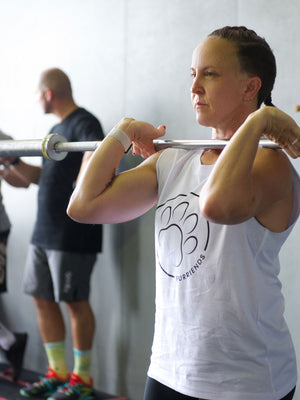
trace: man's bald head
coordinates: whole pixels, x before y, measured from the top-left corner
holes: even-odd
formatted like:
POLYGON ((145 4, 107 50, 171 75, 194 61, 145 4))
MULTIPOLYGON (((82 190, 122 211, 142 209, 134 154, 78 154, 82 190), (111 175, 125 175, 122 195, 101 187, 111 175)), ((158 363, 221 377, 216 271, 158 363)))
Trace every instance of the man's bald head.
POLYGON ((42 92, 47 89, 51 89, 55 95, 61 98, 66 99, 72 99, 72 90, 71 83, 67 75, 61 70, 57 68, 51 68, 43 71, 40 77, 39 86, 39 90, 42 92))

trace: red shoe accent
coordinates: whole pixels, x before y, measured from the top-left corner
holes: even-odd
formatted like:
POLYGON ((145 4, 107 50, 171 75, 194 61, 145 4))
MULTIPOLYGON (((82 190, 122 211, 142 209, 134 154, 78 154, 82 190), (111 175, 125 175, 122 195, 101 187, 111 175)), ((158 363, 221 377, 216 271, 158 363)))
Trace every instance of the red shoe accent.
POLYGON ((82 378, 73 372, 72 372, 69 383, 70 386, 75 386, 77 384, 82 384, 88 386, 93 386, 93 380, 94 379, 90 378, 90 382, 88 383, 82 380, 82 378))
POLYGON ((69 373, 66 378, 62 378, 57 375, 55 371, 48 366, 48 371, 45 375, 45 378, 54 378, 63 382, 65 382, 69 380, 69 373))

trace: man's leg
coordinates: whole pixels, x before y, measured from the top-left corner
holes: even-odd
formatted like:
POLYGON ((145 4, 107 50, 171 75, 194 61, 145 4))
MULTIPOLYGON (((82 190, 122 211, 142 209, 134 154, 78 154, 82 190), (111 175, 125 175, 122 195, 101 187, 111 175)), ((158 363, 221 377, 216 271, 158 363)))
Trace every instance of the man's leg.
POLYGON ((47 355, 49 367, 54 371, 58 378, 65 380, 67 379, 69 374, 66 363, 65 346, 65 325, 59 304, 54 301, 33 297, 37 312, 38 325, 47 355))
POLYGON ((73 373, 81 378, 83 382, 89 384, 91 381, 90 369, 91 363, 91 351, 95 328, 95 318, 91 307, 88 301, 75 301, 71 302, 67 302, 66 305, 70 319, 74 351, 74 366, 73 373))
POLYGON ((74 358, 74 367, 68 383, 47 399, 50 400, 67 400, 80 397, 90 400, 94 399, 95 395, 93 387, 93 381, 90 375, 91 357, 91 350, 95 327, 95 320, 92 310, 88 301, 90 288, 90 278, 96 259, 96 254, 86 254, 55 251, 47 251, 48 258, 54 289, 54 296, 56 301, 63 301, 66 305, 70 321, 73 342, 74 358))
POLYGON ((59 304, 54 301, 33 297, 37 312, 38 325, 42 339, 44 343, 51 342, 56 342, 65 340, 65 327, 63 317, 60 309, 59 304))
POLYGON ((25 269, 23 287, 26 294, 32 296, 36 307, 38 324, 40 332, 46 351, 49 364, 49 368, 44 377, 40 380, 20 389, 20 394, 26 397, 48 397, 69 380, 69 376, 66 365, 64 339, 65 333, 64 321, 58 305, 54 300, 54 293, 53 282, 49 268, 47 250, 30 244, 28 252, 25 269))
POLYGON ((26 397, 48 397, 57 391, 59 387, 60 387, 69 380, 69 373, 66 366, 65 345, 64 339, 65 337, 65 327, 61 311, 58 304, 51 300, 47 300, 36 297, 33 297, 37 312, 37 319, 40 332, 44 345, 48 360, 49 369, 45 376, 39 381, 20 389, 20 394, 26 397))

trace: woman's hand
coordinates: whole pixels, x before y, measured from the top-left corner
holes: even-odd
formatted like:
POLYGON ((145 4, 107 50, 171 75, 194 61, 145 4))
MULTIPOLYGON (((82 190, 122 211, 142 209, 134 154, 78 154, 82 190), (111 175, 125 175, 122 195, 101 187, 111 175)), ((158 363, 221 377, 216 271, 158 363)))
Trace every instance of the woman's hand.
POLYGON ((277 108, 268 106, 262 108, 254 113, 250 116, 263 118, 263 123, 264 129, 263 134, 270 140, 276 143, 288 153, 292 158, 296 158, 300 156, 300 128, 294 120, 288 115, 282 111, 277 108))
POLYGON ((157 128, 150 124, 149 123, 128 118, 124 118, 114 127, 124 131, 129 137, 133 145, 132 150, 133 154, 140 154, 143 158, 147 158, 156 152, 153 142, 153 140, 165 135, 166 127, 161 125, 157 128))

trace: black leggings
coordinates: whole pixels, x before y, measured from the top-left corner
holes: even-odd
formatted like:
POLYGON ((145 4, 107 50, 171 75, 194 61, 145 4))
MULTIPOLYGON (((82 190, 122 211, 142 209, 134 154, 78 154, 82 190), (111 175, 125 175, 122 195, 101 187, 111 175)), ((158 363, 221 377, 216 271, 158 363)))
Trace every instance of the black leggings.
MULTIPOLYGON (((151 378, 148 377, 147 379, 144 397, 144 400, 209 400, 207 399, 201 399, 184 395, 177 392, 165 386, 151 378)), ((291 392, 281 399, 279 400, 292 400, 294 395, 295 387, 291 392)))

